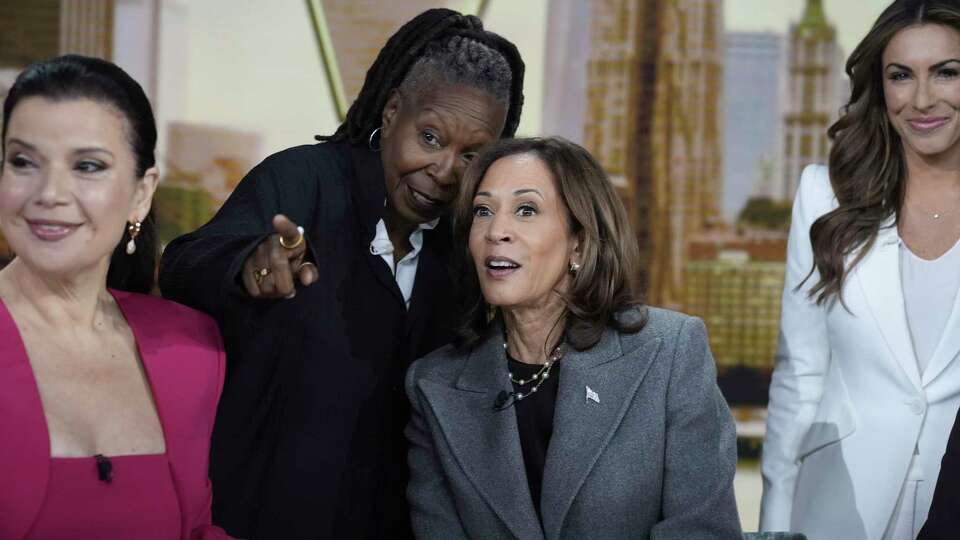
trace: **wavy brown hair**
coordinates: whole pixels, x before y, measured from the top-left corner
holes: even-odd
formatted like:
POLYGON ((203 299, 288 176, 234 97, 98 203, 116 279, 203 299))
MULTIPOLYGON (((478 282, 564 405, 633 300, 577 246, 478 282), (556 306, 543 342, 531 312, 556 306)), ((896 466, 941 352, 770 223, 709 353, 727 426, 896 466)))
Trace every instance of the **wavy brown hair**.
POLYGON ((960 5, 954 0, 897 0, 885 9, 847 60, 846 69, 852 88, 850 100, 842 109, 842 115, 827 131, 833 143, 829 158, 829 176, 839 207, 815 220, 810 229, 814 265, 808 279, 818 270, 820 279, 809 292, 820 305, 834 297, 840 298, 846 276, 863 258, 875 242, 879 230, 892 216, 896 225, 903 199, 906 168, 901 140, 888 119, 884 98, 882 55, 894 35, 905 28, 922 24, 938 24, 960 31, 960 5), (845 258, 855 253, 849 266, 845 265, 845 258))
POLYGON ((475 265, 469 252, 469 237, 473 219, 473 199, 487 171, 494 162, 506 157, 519 154, 531 154, 540 159, 550 171, 566 210, 571 232, 579 237, 581 267, 572 277, 569 290, 562 296, 566 305, 565 339, 576 350, 585 350, 596 344, 606 328, 610 327, 622 332, 631 333, 639 331, 646 322, 646 312, 642 311, 643 317, 618 316, 626 309, 643 306, 633 284, 639 268, 639 258, 636 240, 623 205, 602 167, 584 148, 560 138, 501 139, 483 151, 467 169, 453 210, 455 257, 464 319, 458 333, 458 344, 462 347, 471 347, 486 335, 491 322, 487 315, 488 307, 482 295, 475 265))

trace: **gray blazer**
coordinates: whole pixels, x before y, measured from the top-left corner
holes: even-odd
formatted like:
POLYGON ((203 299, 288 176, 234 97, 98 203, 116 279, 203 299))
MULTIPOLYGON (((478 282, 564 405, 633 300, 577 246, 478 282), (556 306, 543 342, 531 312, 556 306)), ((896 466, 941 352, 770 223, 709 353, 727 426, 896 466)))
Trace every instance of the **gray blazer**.
MULTIPOLYGON (((649 323, 637 334, 621 334, 608 328, 598 344, 585 352, 569 351, 559 365, 559 385, 552 436, 546 459, 541 496, 542 528, 528 489, 514 408, 495 411, 492 406, 500 390, 511 390, 499 330, 464 356, 448 346, 414 363, 407 373, 406 390, 413 408, 409 428, 411 477, 408 491, 413 527, 418 539, 584 539, 650 538, 659 540, 742 539, 732 486, 736 461, 735 424, 716 383, 715 369, 704 324, 699 319, 660 309, 648 308, 649 323), (587 388, 595 392, 600 402, 587 398, 587 388)), ((639 316, 639 311, 630 310, 624 316, 639 316)))

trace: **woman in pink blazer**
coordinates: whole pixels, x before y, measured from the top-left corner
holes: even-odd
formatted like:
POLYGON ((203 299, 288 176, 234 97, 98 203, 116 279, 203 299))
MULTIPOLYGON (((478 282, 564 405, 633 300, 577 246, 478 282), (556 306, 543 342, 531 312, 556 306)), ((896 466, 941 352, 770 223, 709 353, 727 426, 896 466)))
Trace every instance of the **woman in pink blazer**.
POLYGON ((0 180, 0 229, 17 257, 0 272, 0 474, 0 539, 84 539, 107 538, 168 539, 227 538, 221 530, 211 526, 207 458, 214 415, 223 380, 224 353, 214 321, 188 308, 146 295, 152 289, 157 249, 150 204, 159 177, 154 160, 156 129, 149 102, 138 84, 118 67, 106 61, 77 56, 66 56, 29 66, 17 79, 4 102, 0 180))

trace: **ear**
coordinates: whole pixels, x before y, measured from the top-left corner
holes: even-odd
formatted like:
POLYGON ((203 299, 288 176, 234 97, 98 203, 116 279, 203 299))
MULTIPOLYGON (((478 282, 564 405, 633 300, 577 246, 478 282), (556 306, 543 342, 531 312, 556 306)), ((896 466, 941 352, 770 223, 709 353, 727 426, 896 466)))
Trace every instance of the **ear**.
POLYGON ((381 122, 382 131, 381 136, 389 136, 391 129, 395 123, 397 115, 401 107, 402 97, 400 90, 396 88, 391 91, 382 111, 381 122))
POLYGON ((151 167, 145 173, 142 179, 137 180, 136 184, 130 221, 141 221, 145 219, 151 208, 153 197, 159 182, 159 172, 157 167, 151 167))
POLYGON ((571 236, 570 243, 570 261, 575 262, 582 263, 581 256, 581 246, 583 243, 583 232, 582 230, 571 236))

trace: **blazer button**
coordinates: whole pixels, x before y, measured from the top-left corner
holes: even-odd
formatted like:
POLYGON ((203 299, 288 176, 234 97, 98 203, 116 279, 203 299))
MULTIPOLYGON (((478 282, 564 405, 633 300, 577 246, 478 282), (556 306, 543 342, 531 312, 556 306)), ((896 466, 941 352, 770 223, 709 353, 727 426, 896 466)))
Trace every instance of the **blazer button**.
POLYGON ((911 412, 918 416, 924 414, 926 409, 926 402, 922 399, 919 398, 908 401, 911 412))

